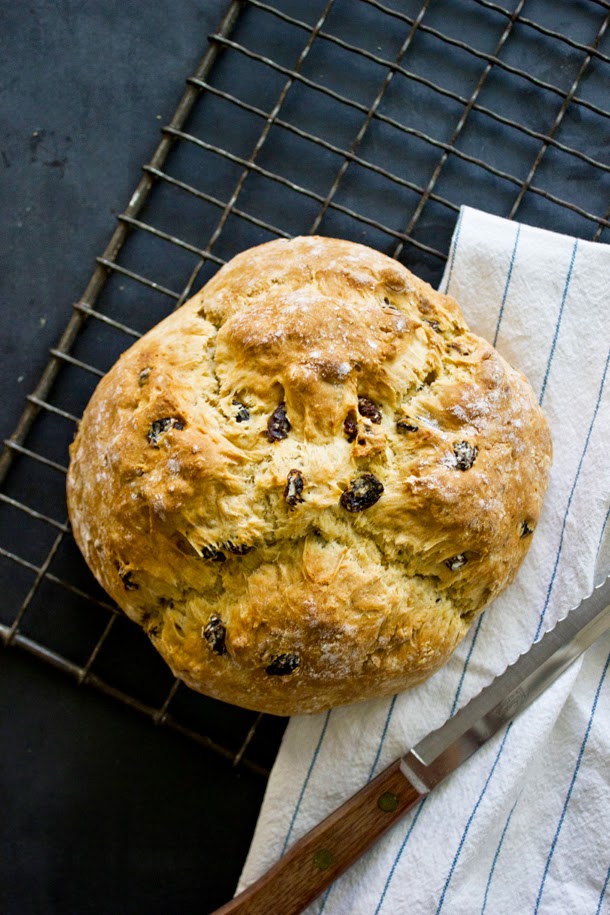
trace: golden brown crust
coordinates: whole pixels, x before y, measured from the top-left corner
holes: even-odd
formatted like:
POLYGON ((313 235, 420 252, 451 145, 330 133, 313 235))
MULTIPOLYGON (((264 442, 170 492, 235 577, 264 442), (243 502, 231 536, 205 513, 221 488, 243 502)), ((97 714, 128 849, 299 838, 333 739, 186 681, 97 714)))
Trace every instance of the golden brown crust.
POLYGON ((490 345, 470 332, 454 299, 441 295, 383 254, 347 241, 312 237, 268 243, 240 254, 218 272, 202 291, 130 348, 97 387, 71 450, 67 501, 76 540, 95 576, 129 616, 140 623, 176 674, 193 688, 226 701, 278 714, 305 713, 401 690, 425 679, 448 659, 475 616, 512 580, 528 548, 540 512, 551 460, 550 431, 529 385, 490 345))

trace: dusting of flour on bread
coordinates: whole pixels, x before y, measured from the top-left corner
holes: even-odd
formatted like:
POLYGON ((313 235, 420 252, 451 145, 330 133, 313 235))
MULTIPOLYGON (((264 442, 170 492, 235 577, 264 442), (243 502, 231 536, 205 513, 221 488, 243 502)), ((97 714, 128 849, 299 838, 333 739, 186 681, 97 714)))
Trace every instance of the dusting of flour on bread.
POLYGON ((403 690, 425 679, 445 663, 481 610, 512 581, 532 541, 549 475, 552 448, 548 426, 526 379, 504 361, 493 347, 468 329, 457 303, 428 286, 395 261, 369 248, 337 239, 312 237, 275 241, 243 252, 223 267, 197 295, 135 343, 101 381, 86 410, 71 452, 67 498, 74 536, 94 574, 122 609, 142 626, 176 675, 195 689, 225 701, 281 715, 307 713, 403 690))

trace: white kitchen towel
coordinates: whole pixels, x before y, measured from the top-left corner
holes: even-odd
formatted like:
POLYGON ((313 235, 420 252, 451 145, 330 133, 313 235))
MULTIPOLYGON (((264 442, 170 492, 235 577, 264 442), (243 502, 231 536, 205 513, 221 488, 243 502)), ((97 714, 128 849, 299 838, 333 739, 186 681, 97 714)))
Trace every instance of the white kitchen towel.
MULTIPOLYGON (((447 665, 426 683, 398 696, 291 719, 274 766, 239 890, 257 878, 294 842, 471 697, 574 606, 610 568, 610 246, 574 239, 465 208, 461 210, 441 288, 457 298, 472 329, 495 344, 508 361, 527 375, 550 422, 554 441, 554 463, 543 513, 529 553, 515 582, 479 619, 447 665)), ((442 912, 446 915, 547 913, 551 915, 598 915, 610 912, 610 638, 603 639, 561 677, 553 687, 400 822, 388 835, 307 910, 312 915, 425 915, 442 912)))

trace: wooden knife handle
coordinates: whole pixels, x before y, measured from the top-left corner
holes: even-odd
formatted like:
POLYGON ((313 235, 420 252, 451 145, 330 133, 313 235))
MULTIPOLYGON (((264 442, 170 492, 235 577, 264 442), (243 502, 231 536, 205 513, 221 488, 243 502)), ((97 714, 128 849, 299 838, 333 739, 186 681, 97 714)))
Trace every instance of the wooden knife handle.
POLYGON ((399 759, 296 843, 271 869, 239 895, 218 910, 214 915, 296 915, 312 902, 388 830, 391 826, 423 797, 401 772, 399 759))

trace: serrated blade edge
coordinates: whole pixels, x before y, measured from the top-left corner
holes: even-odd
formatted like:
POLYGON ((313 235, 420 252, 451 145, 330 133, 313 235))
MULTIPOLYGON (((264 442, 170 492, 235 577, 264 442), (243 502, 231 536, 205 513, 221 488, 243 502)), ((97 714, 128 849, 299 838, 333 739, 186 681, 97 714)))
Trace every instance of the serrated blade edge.
POLYGON ((610 627, 610 575, 592 590, 590 595, 546 633, 513 663, 444 724, 421 740, 402 760, 401 767, 409 779, 430 790, 476 751, 501 728, 512 720, 553 682, 595 641, 610 627))

